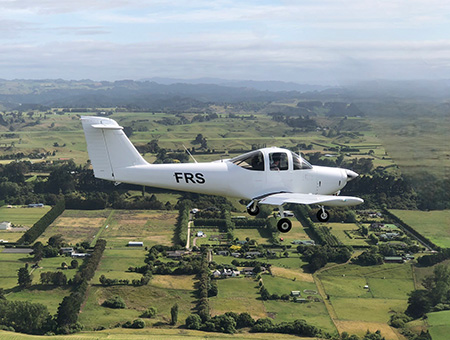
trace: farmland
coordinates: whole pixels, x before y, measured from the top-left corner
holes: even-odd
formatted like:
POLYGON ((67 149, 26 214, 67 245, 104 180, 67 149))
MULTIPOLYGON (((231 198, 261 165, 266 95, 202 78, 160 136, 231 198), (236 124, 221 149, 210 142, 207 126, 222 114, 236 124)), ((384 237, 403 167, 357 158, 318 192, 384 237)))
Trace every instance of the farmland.
MULTIPOLYGON (((68 209, 53 222, 37 240, 45 245, 52 236, 61 235, 65 243, 74 246, 84 243, 93 246, 100 237, 108 242, 88 290, 78 318, 86 331, 77 335, 79 339, 102 338, 190 338, 202 337, 229 338, 224 334, 196 332, 182 328, 187 317, 196 312, 198 279, 195 275, 154 274, 147 285, 139 286, 130 283, 142 279, 143 274, 129 268, 145 266, 149 248, 153 246, 174 246, 177 241, 176 230, 178 211, 173 208, 184 194, 147 189, 145 195, 138 186, 126 190, 124 185, 112 188, 127 204, 151 199, 150 195, 169 206, 156 209, 113 208, 108 196, 105 200, 107 209, 90 210, 68 209), (132 331, 117 326, 138 318, 150 306, 158 310, 154 318, 144 318, 146 329, 132 331), (125 309, 113 309, 102 306, 103 301, 115 296, 123 297, 126 305, 125 309), (177 303, 179 307, 178 325, 170 326, 170 310, 177 303), (100 283, 101 276, 122 282, 108 286, 100 283), (129 241, 143 241, 143 247, 127 247, 129 241)), ((301 319, 331 334, 344 331, 362 336, 368 330, 380 329, 387 340, 404 340, 388 323, 391 313, 405 311, 409 294, 429 272, 410 263, 367 266, 329 263, 313 275, 308 270, 308 262, 298 253, 295 241, 310 240, 311 232, 293 217, 293 229, 287 234, 274 233, 268 229, 234 229, 230 232, 233 240, 252 240, 251 250, 274 249, 271 256, 249 259, 260 261, 267 266, 271 265, 270 272, 261 274, 261 279, 270 294, 281 295, 297 290, 309 301, 302 303, 275 299, 262 300, 257 278, 243 276, 217 280, 217 295, 208 298, 211 316, 220 315, 230 311, 237 313, 247 312, 255 319, 269 317, 274 323, 289 322, 301 319)), ((114 112, 111 117, 132 130, 131 141, 141 148, 153 140, 168 153, 183 150, 183 145, 192 150, 198 162, 230 157, 255 148, 273 145, 289 147, 312 158, 316 152, 319 162, 336 162, 339 154, 347 164, 366 158, 372 161, 372 170, 398 178, 402 170, 408 174, 418 170, 404 155, 395 151, 395 137, 380 133, 380 123, 364 117, 329 117, 317 112, 318 127, 307 131, 295 128, 263 111, 239 111, 234 118, 221 106, 214 106, 218 116, 213 119, 193 120, 197 113, 127 112, 114 112), (202 149, 195 140, 199 131, 204 135, 208 146, 202 149), (400 162, 401 170, 397 168, 391 156, 400 162), (354 149, 348 152, 340 152, 343 148, 354 149)), ((77 114, 55 110, 53 114, 42 114, 41 120, 25 117, 26 126, 14 125, 15 131, 7 138, 8 147, 0 148, 0 155, 22 152, 26 154, 36 149, 45 150, 46 156, 32 162, 65 162, 71 158, 77 165, 74 175, 88 168, 86 146, 77 114)), ((4 289, 8 300, 27 301, 43 303, 53 315, 63 298, 71 293, 69 288, 40 284, 40 273, 63 271, 69 281, 75 277, 77 268, 62 269, 61 262, 70 262, 71 258, 60 256, 42 259, 32 273, 31 288, 17 289, 17 271, 26 264, 33 265, 33 255, 0 252, 0 288, 4 289)), ((425 212, 392 210, 394 214, 440 246, 449 248, 448 211, 425 212)), ((344 245, 368 249, 375 244, 360 233, 361 226, 369 227, 368 221, 356 223, 331 222, 322 225, 344 245)), ((0 219, 29 227, 48 211, 47 205, 43 210, 0 207, 0 219)), ((196 247, 228 249, 229 243, 209 239, 211 235, 221 234, 218 228, 197 226, 191 230, 191 248, 197 231, 204 231, 208 236, 196 238, 196 247)), ((49 181, 50 171, 31 171, 27 176, 27 184, 31 189, 35 183, 43 185, 49 181)), ((213 254, 211 266, 232 268, 234 257, 213 254)), ((231 202, 234 216, 242 215, 246 205, 234 198, 231 202)), ((239 338, 266 339, 270 336, 240 331, 239 338)), ((297 103, 272 103, 269 111, 281 111, 297 103)), ((16 240, 23 234, 0 231, 0 239, 16 240)), ((161 251, 156 260, 174 266, 181 260, 169 259, 161 251)), ((444 323, 440 316, 429 326, 437 335, 444 323)), ((161 155, 147 152, 143 156, 152 163, 161 155)), ((20 339, 20 335, 7 334, 4 339, 20 339)), ((90 193, 89 188, 80 195, 84 200, 90 193)), ((375 174, 369 170, 362 174, 369 177, 375 174)), ((0 126, 0 133, 7 133, 6 127, 0 126)), ((441 160, 444 152, 439 148, 437 152, 441 160)), ((292 337, 276 334, 279 339, 292 337)), ((381 216, 373 221, 385 222, 381 216)), ((359 249, 352 257, 363 253, 359 249)), ((83 113, 95 115, 96 111, 83 113)), ((418 142, 426 144, 423 137, 418 142)))
POLYGON ((429 239, 438 246, 447 248, 450 247, 450 230, 449 226, 450 220, 450 210, 436 211, 412 211, 392 210, 392 213, 416 230, 421 234, 429 239))

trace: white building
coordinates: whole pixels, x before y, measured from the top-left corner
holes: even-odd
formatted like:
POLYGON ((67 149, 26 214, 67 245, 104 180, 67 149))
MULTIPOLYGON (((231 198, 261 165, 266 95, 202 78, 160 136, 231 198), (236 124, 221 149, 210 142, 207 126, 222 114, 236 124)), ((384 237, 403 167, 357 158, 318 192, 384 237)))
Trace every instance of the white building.
POLYGON ((12 224, 10 223, 12 222, 8 222, 4 221, 5 222, 1 222, 0 225, 0 230, 7 230, 11 229, 12 224))

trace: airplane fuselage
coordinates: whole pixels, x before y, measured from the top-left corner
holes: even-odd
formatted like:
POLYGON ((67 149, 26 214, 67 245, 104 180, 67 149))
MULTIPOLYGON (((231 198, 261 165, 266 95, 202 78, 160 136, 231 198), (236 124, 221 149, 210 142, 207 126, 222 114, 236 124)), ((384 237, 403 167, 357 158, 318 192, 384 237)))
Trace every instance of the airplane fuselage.
POLYGON ((264 171, 252 171, 239 166, 228 160, 205 163, 190 163, 138 165, 115 169, 114 176, 115 181, 130 183, 175 190, 226 196, 247 199, 251 199, 271 193, 286 192, 292 192, 310 194, 334 194, 343 188, 347 182, 347 173, 345 169, 316 166, 310 168, 293 170, 292 154, 288 150, 275 148, 262 149, 264 156, 274 152, 287 154, 288 160, 287 170, 272 170, 267 163, 264 171))

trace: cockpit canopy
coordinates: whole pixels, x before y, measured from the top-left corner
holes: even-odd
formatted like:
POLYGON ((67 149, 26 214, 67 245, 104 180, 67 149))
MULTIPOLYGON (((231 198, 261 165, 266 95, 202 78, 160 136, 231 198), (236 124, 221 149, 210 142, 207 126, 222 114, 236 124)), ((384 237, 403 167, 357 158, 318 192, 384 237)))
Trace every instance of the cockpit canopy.
POLYGON ((290 151, 282 149, 275 149, 274 151, 270 151, 270 149, 261 149, 268 152, 264 152, 260 150, 253 151, 236 157, 231 159, 230 162, 247 170, 256 171, 263 171, 267 168, 273 171, 300 170, 311 169, 313 168, 308 162, 298 155, 290 151), (267 159, 267 166, 265 160, 267 159))
POLYGON ((258 150, 259 151, 255 151, 238 156, 232 159, 231 158, 231 162, 243 168, 248 170, 259 171, 264 171, 265 168, 264 163, 264 157, 262 152, 258 150))

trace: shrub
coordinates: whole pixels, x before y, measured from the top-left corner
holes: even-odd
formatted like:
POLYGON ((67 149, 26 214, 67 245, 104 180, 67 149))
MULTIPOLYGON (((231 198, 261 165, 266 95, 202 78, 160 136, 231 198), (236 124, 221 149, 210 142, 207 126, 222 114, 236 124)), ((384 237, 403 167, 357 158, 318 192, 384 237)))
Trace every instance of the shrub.
POLYGON ((119 296, 115 296, 106 300, 102 303, 102 306, 110 308, 120 309, 122 308, 126 308, 126 305, 123 299, 119 296))
POLYGON ((141 317, 146 318, 154 318, 156 316, 157 312, 157 311, 156 307, 151 307, 142 313, 141 317))

